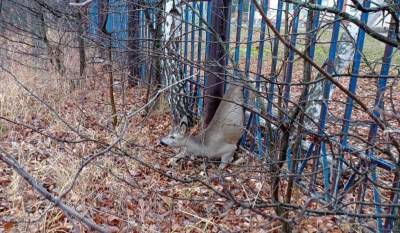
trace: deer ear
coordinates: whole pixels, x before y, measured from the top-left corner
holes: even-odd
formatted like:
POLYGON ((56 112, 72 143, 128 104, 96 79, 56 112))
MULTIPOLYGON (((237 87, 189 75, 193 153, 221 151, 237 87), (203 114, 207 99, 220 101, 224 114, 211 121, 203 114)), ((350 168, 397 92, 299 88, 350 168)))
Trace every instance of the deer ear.
POLYGON ((188 121, 187 116, 183 116, 180 122, 180 132, 183 134, 185 134, 187 130, 188 126, 188 121))

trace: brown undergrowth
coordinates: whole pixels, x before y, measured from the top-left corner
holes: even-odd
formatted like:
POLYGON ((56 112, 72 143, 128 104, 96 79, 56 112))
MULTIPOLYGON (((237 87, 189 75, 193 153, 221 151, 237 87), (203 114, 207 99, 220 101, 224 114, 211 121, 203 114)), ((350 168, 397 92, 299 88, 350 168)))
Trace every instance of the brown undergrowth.
MULTIPOLYGON (((274 216, 273 208, 264 208, 259 214, 226 200, 227 193, 251 206, 256 205, 259 198, 269 203, 269 175, 257 172, 257 162, 251 159, 246 161, 250 166, 231 167, 222 173, 212 164, 204 166, 202 161, 186 161, 178 168, 171 168, 166 165, 168 160, 175 152, 159 146, 158 139, 168 131, 170 127, 168 112, 156 111, 147 116, 140 110, 144 105, 144 90, 140 88, 125 88, 124 95, 120 88, 116 93, 117 107, 119 114, 120 127, 114 130, 111 121, 111 111, 107 89, 107 82, 101 68, 95 66, 91 67, 90 74, 80 88, 70 91, 69 81, 50 72, 35 71, 17 65, 11 68, 14 77, 8 74, 3 75, 0 91, 1 127, 1 146, 14 156, 24 167, 35 178, 51 193, 59 195, 73 185, 63 201, 94 221, 114 232, 279 232, 279 222, 267 216, 274 216), (116 141, 114 148, 103 153, 82 169, 80 175, 75 179, 75 174, 79 171, 85 158, 104 149, 106 144, 111 144, 116 141), (125 113, 139 112, 129 118, 125 133, 121 133, 125 113)), ((0 163, 0 231, 11 232, 82 232, 86 229, 80 223, 73 221, 37 193, 11 169, 0 163)), ((325 229, 332 232, 338 230, 340 225, 335 217, 313 218, 292 215, 300 224, 296 230, 303 229, 311 233, 318 229, 325 229)), ((301 197, 294 202, 300 204, 306 202, 301 197)), ((301 193, 297 192, 294 196, 299 197, 301 193)), ((241 154, 247 158, 252 157, 241 154)))

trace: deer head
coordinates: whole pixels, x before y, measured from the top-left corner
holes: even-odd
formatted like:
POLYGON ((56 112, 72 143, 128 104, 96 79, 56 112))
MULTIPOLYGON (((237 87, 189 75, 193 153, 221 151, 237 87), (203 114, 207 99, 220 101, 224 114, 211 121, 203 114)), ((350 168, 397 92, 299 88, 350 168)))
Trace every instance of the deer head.
POLYGON ((189 122, 188 123, 188 118, 185 116, 183 116, 179 123, 174 125, 171 131, 168 135, 164 137, 160 140, 160 144, 165 146, 176 147, 180 147, 185 146, 189 136, 190 130, 188 126, 189 122))

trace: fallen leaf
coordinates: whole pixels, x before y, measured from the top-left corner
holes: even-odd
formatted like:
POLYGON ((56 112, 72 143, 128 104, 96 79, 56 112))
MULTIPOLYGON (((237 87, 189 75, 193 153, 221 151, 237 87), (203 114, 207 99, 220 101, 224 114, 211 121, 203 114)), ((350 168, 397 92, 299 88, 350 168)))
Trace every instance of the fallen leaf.
POLYGON ((10 222, 7 222, 3 224, 4 232, 6 233, 11 232, 12 228, 14 227, 14 223, 10 222))

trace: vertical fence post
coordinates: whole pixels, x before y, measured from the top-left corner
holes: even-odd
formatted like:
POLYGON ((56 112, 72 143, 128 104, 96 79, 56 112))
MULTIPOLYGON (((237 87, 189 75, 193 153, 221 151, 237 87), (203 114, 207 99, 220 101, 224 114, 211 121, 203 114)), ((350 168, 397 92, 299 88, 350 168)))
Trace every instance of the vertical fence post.
POLYGON ((202 48, 203 28, 203 17, 204 13, 203 12, 204 4, 202 0, 198 6, 199 8, 199 24, 198 29, 199 27, 198 38, 197 57, 197 63, 198 67, 197 71, 198 73, 196 83, 196 89, 195 93, 198 98, 197 106, 198 108, 198 114, 199 116, 203 115, 203 105, 204 101, 201 97, 201 86, 200 88, 201 80, 201 74, 200 69, 201 71, 202 57, 202 48))
POLYGON ((188 49, 189 39, 188 41, 189 35, 188 36, 189 32, 189 6, 186 5, 183 12, 184 16, 183 15, 184 23, 184 37, 183 35, 184 40, 183 63, 183 72, 185 77, 187 77, 188 73, 187 72, 187 65, 188 53, 188 49))
MULTIPOLYGON (((375 101, 375 105, 373 113, 375 116, 380 117, 380 110, 382 110, 384 106, 383 96, 386 88, 387 82, 387 77, 386 77, 389 73, 393 52, 394 48, 390 45, 386 45, 383 58, 383 63, 381 68, 380 75, 381 76, 378 80, 378 89, 376 95, 375 101)), ((368 140, 371 145, 375 145, 378 128, 377 124, 373 123, 370 127, 369 137, 368 140)), ((378 229, 383 232, 392 228, 392 224, 393 218, 387 218, 385 224, 385 230, 383 227, 382 222, 382 218, 378 218, 377 221, 378 229)), ((378 187, 374 187, 374 198, 376 205, 376 211, 377 215, 381 214, 380 199, 378 187)), ((394 19, 392 18, 390 23, 388 35, 389 38, 394 39, 397 37, 395 32, 396 28, 396 24, 394 19)), ((392 191, 393 192, 391 200, 394 202, 397 198, 398 192, 392 191)), ((373 165, 372 178, 376 180, 377 179, 376 175, 375 166, 373 165)), ((399 187, 396 185, 398 177, 396 174, 395 177, 393 187, 395 188, 399 187)), ((395 207, 391 207, 388 214, 394 213, 395 207)), ((367 152, 370 157, 374 152, 372 149, 367 152)), ((391 204, 397 204, 393 203, 391 204)))
MULTIPOLYGON (((240 54, 240 48, 241 42, 240 44, 241 38, 242 19, 243 17, 243 0, 238 0, 237 11, 237 19, 236 38, 236 43, 234 59, 235 65, 237 65, 239 64, 240 54)), ((235 76, 237 76, 239 71, 238 69, 235 69, 235 76)))
MULTIPOLYGON (((331 43, 328 56, 327 63, 327 69, 326 67, 328 73, 332 73, 334 70, 334 64, 336 56, 339 35, 340 27, 340 23, 339 18, 340 17, 336 16, 332 31, 331 39, 331 43)), ((319 142, 322 144, 318 147, 322 149, 316 151, 321 153, 324 181, 325 198, 328 202, 331 196, 329 192, 331 184, 331 174, 329 164, 327 157, 327 151, 325 142, 319 142)), ((325 130, 327 121, 328 106, 329 102, 328 103, 329 96, 331 92, 332 87, 332 83, 328 81, 324 82, 323 96, 323 100, 321 108, 321 112, 319 122, 319 130, 318 134, 322 136, 325 130)), ((344 0, 338 0, 337 5, 337 10, 342 10, 344 5, 344 0)))
MULTIPOLYGON (((277 73, 278 56, 279 44, 279 40, 276 36, 273 40, 272 62, 271 66, 270 79, 271 81, 270 86, 268 90, 268 100, 267 111, 269 115, 272 115, 272 110, 274 98, 275 84, 277 73)), ((278 5, 276 18, 276 22, 275 26, 278 32, 280 31, 281 27, 283 8, 283 0, 278 0, 278 5)))
MULTIPOLYGON (((351 77, 349 87, 349 91, 354 95, 357 87, 358 76, 361 63, 362 52, 365 38, 365 31, 360 28, 359 31, 356 42, 355 47, 351 77)), ((350 128, 350 120, 352 115, 353 105, 353 100, 350 96, 347 99, 342 128, 342 137, 340 143, 342 149, 346 149, 348 146, 348 132, 350 128)), ((336 196, 339 189, 340 182, 338 181, 341 179, 343 167, 343 161, 344 157, 342 151, 339 158, 339 162, 336 175, 335 194, 336 196)), ((368 21, 368 12, 363 12, 361 16, 361 21, 366 24, 368 21)), ((363 5, 367 8, 370 6, 371 0, 365 0, 363 5)), ((359 196, 363 199, 363 193, 359 196)))
MULTIPOLYGON (((195 23, 196 23, 195 19, 195 15, 193 11, 194 10, 198 7, 197 6, 196 2, 193 2, 192 5, 192 9, 190 12, 191 19, 190 17, 191 22, 190 27, 191 31, 190 32, 191 36, 190 57, 190 72, 189 70, 190 79, 192 82, 190 86, 190 93, 194 93, 195 96, 195 93, 193 92, 194 74, 194 70, 195 52, 195 29, 196 31, 195 23)), ((194 97, 192 104, 193 105, 194 105, 194 101, 195 99, 194 97)))
MULTIPOLYGON (((291 85, 293 73, 294 57, 295 53, 294 50, 290 49, 289 51, 288 62, 286 69, 284 80, 285 84, 283 97, 284 107, 288 108, 288 104, 290 96, 291 85)), ((293 15, 293 25, 292 32, 290 38, 290 43, 292 47, 296 46, 297 37, 298 33, 298 27, 300 15, 300 7, 295 5, 295 9, 293 15)), ((284 115, 285 119, 287 118, 287 115, 284 115)))
MULTIPOLYGON (((270 117, 271 116, 273 115, 272 111, 273 107, 273 103, 275 96, 274 97, 275 88, 275 84, 277 77, 277 71, 279 43, 279 40, 276 36, 273 40, 272 51, 272 58, 271 71, 269 77, 270 82, 267 93, 267 113, 270 117)), ((282 17, 283 9, 283 0, 278 0, 278 6, 276 12, 276 21, 275 26, 277 31, 280 32, 281 26, 282 17)), ((271 149, 271 143, 273 135, 272 130, 269 126, 269 129, 267 129, 265 142, 266 146, 266 158, 270 157, 269 149, 271 149)))
MULTIPOLYGON (((266 23, 265 19, 262 19, 261 24, 261 29, 260 33, 259 46, 257 64, 256 85, 256 90, 260 92, 261 94, 261 76, 263 67, 264 45, 265 41, 266 23)), ((263 151, 262 138, 260 123, 260 116, 256 114, 255 118, 256 130, 258 153, 259 158, 261 159, 263 155, 263 151)), ((268 10, 269 0, 264 0, 263 3, 263 9, 266 14, 268 10)), ((261 110, 261 104, 258 97, 256 99, 255 106, 257 110, 261 110)))
MULTIPOLYGON (((232 14, 231 16, 232 10, 232 6, 230 3, 227 10, 227 17, 226 21, 227 25, 226 32, 226 48, 225 52, 227 57, 225 60, 225 66, 227 69, 229 62, 228 56, 229 58, 230 56, 230 44, 231 26, 231 22, 232 14)), ((225 69, 225 74, 224 72, 225 80, 227 79, 228 70, 226 69, 225 69)), ((226 89, 226 83, 224 86, 224 93, 226 89)))

